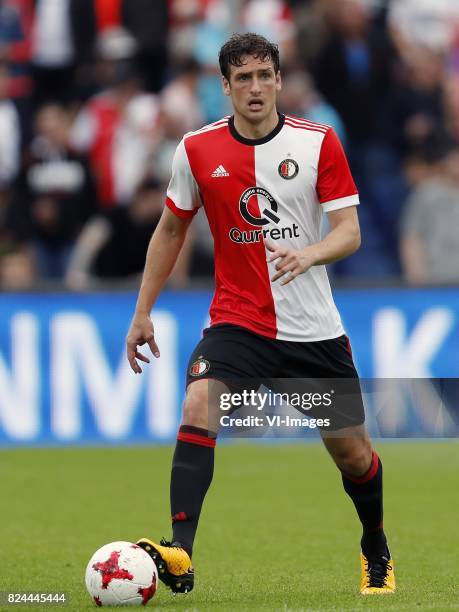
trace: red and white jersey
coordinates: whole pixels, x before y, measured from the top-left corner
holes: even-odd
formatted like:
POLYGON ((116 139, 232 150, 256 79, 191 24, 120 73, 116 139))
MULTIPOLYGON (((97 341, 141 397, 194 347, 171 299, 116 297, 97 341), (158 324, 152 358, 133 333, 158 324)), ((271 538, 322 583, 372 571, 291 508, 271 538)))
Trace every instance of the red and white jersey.
POLYGON ((280 114, 278 126, 267 136, 258 140, 245 139, 235 130, 233 118, 227 118, 185 135, 176 150, 166 202, 173 212, 183 218, 193 216, 203 205, 214 238, 216 291, 210 308, 211 325, 230 323, 244 327, 267 337, 290 341, 315 341, 334 338, 344 333, 340 317, 333 300, 325 266, 315 266, 286 285, 269 281, 275 273, 275 262, 268 264, 265 240, 280 246, 297 249, 319 242, 321 238, 320 227, 323 213, 359 204, 359 198, 343 149, 331 127, 280 114))

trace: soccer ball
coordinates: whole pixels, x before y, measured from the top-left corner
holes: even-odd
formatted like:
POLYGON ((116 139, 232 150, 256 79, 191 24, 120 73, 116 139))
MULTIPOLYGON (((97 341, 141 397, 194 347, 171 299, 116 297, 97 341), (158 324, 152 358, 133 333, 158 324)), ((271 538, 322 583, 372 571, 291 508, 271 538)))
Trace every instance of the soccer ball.
POLYGON ((104 545, 93 554, 86 568, 85 581, 88 592, 98 606, 107 605, 117 606, 126 605, 146 605, 154 595, 157 587, 158 573, 155 563, 147 553, 139 546, 129 542, 120 541, 104 545))

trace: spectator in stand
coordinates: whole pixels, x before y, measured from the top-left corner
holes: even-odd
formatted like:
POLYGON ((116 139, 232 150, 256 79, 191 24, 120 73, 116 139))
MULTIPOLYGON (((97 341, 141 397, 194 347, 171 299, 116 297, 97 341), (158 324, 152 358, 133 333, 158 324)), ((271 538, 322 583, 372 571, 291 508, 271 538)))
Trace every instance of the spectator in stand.
POLYGON ((23 244, 11 244, 7 250, 0 253, 0 290, 19 291, 29 289, 33 286, 37 279, 35 265, 35 261, 29 247, 23 244))
POLYGON ((3 0, 0 4, 0 54, 10 62, 11 74, 9 95, 14 98, 24 98, 31 94, 33 86, 30 68, 31 50, 31 33, 34 11, 34 0, 3 0))
POLYGON ((360 250, 352 257, 337 263, 335 267, 336 272, 343 275, 385 275, 398 273, 397 242, 397 221, 404 191, 399 161, 390 144, 385 143, 385 133, 388 128, 388 121, 385 111, 391 93, 393 56, 393 51, 385 31, 381 30, 370 7, 362 0, 333 0, 329 12, 329 34, 314 63, 313 72, 318 89, 342 117, 347 134, 347 153, 361 197, 367 204, 359 212, 363 234, 366 238, 360 250))
POLYGON ((375 134, 390 82, 390 61, 391 55, 390 46, 385 38, 375 35, 372 29, 371 11, 359 0, 336 0, 331 19, 329 36, 317 57, 313 70, 316 83, 319 90, 342 117, 350 140, 353 144, 362 145, 368 143, 375 134))
MULTIPOLYGON (((168 61, 167 47, 169 28, 169 0, 72 0, 81 12, 73 11, 72 19, 78 19, 81 26, 86 23, 86 37, 91 36, 93 42, 99 37, 110 31, 127 30, 135 42, 137 68, 142 76, 147 91, 158 92, 163 85, 168 61)), ((76 40, 82 40, 85 32, 84 27, 78 27, 76 40)))
POLYGON ((72 34, 71 11, 71 0, 36 0, 35 14, 32 32, 32 60, 34 67, 34 75, 36 102, 39 104, 48 99, 69 100, 73 90, 73 76, 76 57, 72 34))
POLYGON ((0 60, 0 267, 4 258, 17 249, 15 232, 9 226, 8 219, 10 202, 13 195, 14 181, 20 168, 20 142, 21 138, 19 117, 14 104, 8 97, 9 83, 9 65, 4 61, 0 60))
MULTIPOLYGON (((163 211, 165 194, 164 186, 150 178, 139 186, 131 204, 111 211, 106 216, 97 216, 91 219, 83 230, 74 251, 66 277, 66 283, 69 288, 76 289, 89 288, 96 280, 119 278, 127 279, 138 276, 142 273, 145 261, 145 255, 151 236, 159 221, 163 211)), ((173 273, 172 282, 177 285, 185 284, 188 276, 189 250, 191 245, 190 238, 184 246, 185 251, 178 261, 173 273)))
POLYGON ((169 49, 174 61, 182 60, 196 53, 195 58, 202 62, 204 55, 205 63, 213 64, 212 53, 221 38, 229 30, 231 21, 234 16, 234 5, 230 6, 225 0, 170 0, 171 29, 169 39, 169 49))
POLYGON ((157 150, 153 161, 155 176, 167 184, 170 178, 172 161, 177 144, 185 133, 201 128, 205 123, 204 114, 198 98, 198 87, 201 68, 194 59, 190 58, 181 62, 177 69, 178 74, 163 90, 160 97, 161 112, 162 138, 157 150))
POLYGON ((386 115, 388 119, 384 124, 385 136, 397 151, 404 155, 413 150, 417 149, 441 131, 446 121, 444 102, 444 62, 442 56, 427 49, 418 48, 412 51, 408 59, 400 66, 397 86, 393 91, 386 105, 386 115))
MULTIPOLYGON (((168 60, 167 45, 169 26, 169 5, 168 0, 90 0, 92 14, 89 18, 90 22, 94 23, 94 30, 99 36, 111 30, 127 30, 135 42, 137 67, 148 91, 158 92, 163 85, 168 60)), ((77 3, 82 0, 73 0, 77 3)))
POLYGON ((405 61, 409 61, 411 53, 419 49, 428 49, 437 53, 444 53, 449 49, 456 35, 459 22, 459 3, 455 0, 390 0, 388 12, 388 21, 390 33, 399 53, 405 61))
POLYGON ((169 23, 169 0, 123 0, 121 10, 123 26, 131 33, 137 43, 137 53, 136 60, 147 91, 158 93, 164 84, 166 71, 168 64, 168 54, 167 50, 169 23))
POLYGON ((162 86, 167 65, 168 6, 167 0, 85 0, 35 0, 35 14, 32 24, 32 56, 36 86, 36 99, 38 103, 48 99, 68 100, 85 97, 93 84, 94 76, 90 67, 95 60, 96 42, 99 36, 110 30, 125 29, 130 32, 136 44, 136 62, 148 90, 158 92, 162 86))
POLYGON ((196 25, 192 48, 192 55, 198 62, 202 68, 198 84, 198 98, 205 117, 205 123, 210 123, 218 120, 221 116, 230 113, 228 98, 224 95, 221 83, 221 75, 217 64, 218 51, 228 36, 232 26, 237 20, 234 13, 238 7, 231 6, 223 0, 207 0, 201 2, 203 19, 196 25))
POLYGON ((69 149, 70 118, 66 110, 58 104, 49 104, 44 106, 37 112, 35 120, 35 135, 26 153, 23 168, 17 182, 15 194, 10 208, 8 223, 18 238, 30 240, 33 245, 39 273, 42 278, 60 278, 64 275, 74 240, 85 222, 95 208, 95 188, 86 160, 69 149))
POLYGON ((284 0, 243 0, 240 21, 243 30, 259 33, 278 44, 284 68, 290 66, 296 59, 297 51, 296 38, 296 31, 293 19, 293 15, 288 3, 284 0))
POLYGON ((26 37, 22 27, 20 8, 15 0, 4 0, 0 5, 0 43, 2 50, 7 49, 14 44, 23 41, 26 37))
MULTIPOLYGON (((379 138, 385 145, 380 144, 378 150, 374 141, 361 160, 369 205, 374 221, 375 228, 381 237, 386 257, 393 256, 398 251, 400 212, 407 197, 407 186, 401 169, 404 158, 428 146, 433 139, 437 140, 445 136, 445 115, 442 86, 443 80, 443 60, 438 54, 426 49, 419 48, 411 52, 409 61, 398 63, 397 85, 390 89, 391 93, 380 116, 379 138)), ((393 273, 400 273, 399 268, 392 267, 393 273)))
POLYGON ((18 173, 20 160, 21 130, 19 116, 15 106, 9 97, 9 66, 5 61, 0 61, 0 192, 3 193, 8 190, 18 173))
POLYGON ((189 58, 177 66, 177 75, 162 90, 160 99, 161 105, 161 111, 165 122, 170 125, 169 132, 176 131, 175 136, 179 141, 185 132, 198 129, 203 126, 204 122, 203 114, 197 96, 197 91, 198 81, 201 71, 199 63, 192 58, 189 58))
POLYGON ((129 61, 116 61, 105 58, 103 65, 106 89, 89 100, 77 118, 72 130, 71 141, 76 151, 89 155, 91 166, 97 182, 99 204, 102 209, 107 210, 131 200, 138 186, 145 176, 155 149, 161 137, 159 129, 159 103, 156 96, 142 91, 142 83, 134 64, 129 61))
POLYGON ((314 122, 327 124, 333 126, 344 146, 346 142, 346 132, 341 118, 332 106, 326 102, 316 89, 310 76, 306 73, 297 71, 288 74, 282 78, 282 89, 279 96, 279 106, 280 110, 288 114, 304 118, 314 122))
POLYGON ((402 218, 400 248, 402 267, 405 279, 411 284, 459 283, 459 237, 457 229, 459 225, 459 149, 455 148, 443 153, 440 158, 430 162, 429 171, 424 170, 424 175, 410 195, 405 205, 402 218))
POLYGON ((297 54, 305 68, 309 68, 314 65, 315 59, 322 48, 329 32, 329 25, 332 21, 331 16, 333 12, 334 0, 290 0, 290 4, 292 11, 292 17, 296 30, 296 38, 297 54))
POLYGON ((107 28, 118 25, 120 18, 116 9, 117 0, 33 0, 36 8, 32 23, 31 42, 35 84, 35 100, 37 105, 49 100, 56 100, 68 102, 85 99, 93 93, 96 86, 93 66, 95 61, 97 35, 107 28))

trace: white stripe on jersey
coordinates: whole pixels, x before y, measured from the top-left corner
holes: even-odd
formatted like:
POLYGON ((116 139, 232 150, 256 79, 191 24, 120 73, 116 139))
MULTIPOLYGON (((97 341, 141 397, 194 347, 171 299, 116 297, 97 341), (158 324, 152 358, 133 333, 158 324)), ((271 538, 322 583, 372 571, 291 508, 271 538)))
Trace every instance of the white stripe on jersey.
POLYGON ((322 207, 325 212, 329 212, 350 206, 359 205, 359 198, 357 194, 355 195, 348 196, 322 203, 322 207))
POLYGON ((184 139, 190 136, 196 135, 217 129, 219 129, 228 125, 228 123, 229 117, 214 123, 206 125, 199 129, 198 130, 189 132, 184 135, 184 139))
POLYGON ((286 120, 295 124, 306 124, 312 127, 324 129, 326 131, 328 131, 332 126, 325 124, 314 122, 304 118, 295 117, 291 116, 286 116, 285 118, 286 120))
POLYGON ((328 130, 318 127, 305 124, 296 124, 292 122, 286 120, 284 124, 297 129, 319 132, 323 134, 326 134, 328 130))

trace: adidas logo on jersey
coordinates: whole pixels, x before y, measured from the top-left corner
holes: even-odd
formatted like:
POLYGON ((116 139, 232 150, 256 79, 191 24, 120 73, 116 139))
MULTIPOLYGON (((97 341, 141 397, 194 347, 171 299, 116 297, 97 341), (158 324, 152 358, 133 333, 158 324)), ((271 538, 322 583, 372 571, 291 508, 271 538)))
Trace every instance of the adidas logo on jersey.
POLYGON ((222 165, 219 165, 214 171, 211 175, 211 177, 217 178, 218 177, 227 177, 230 175, 229 174, 222 165))

